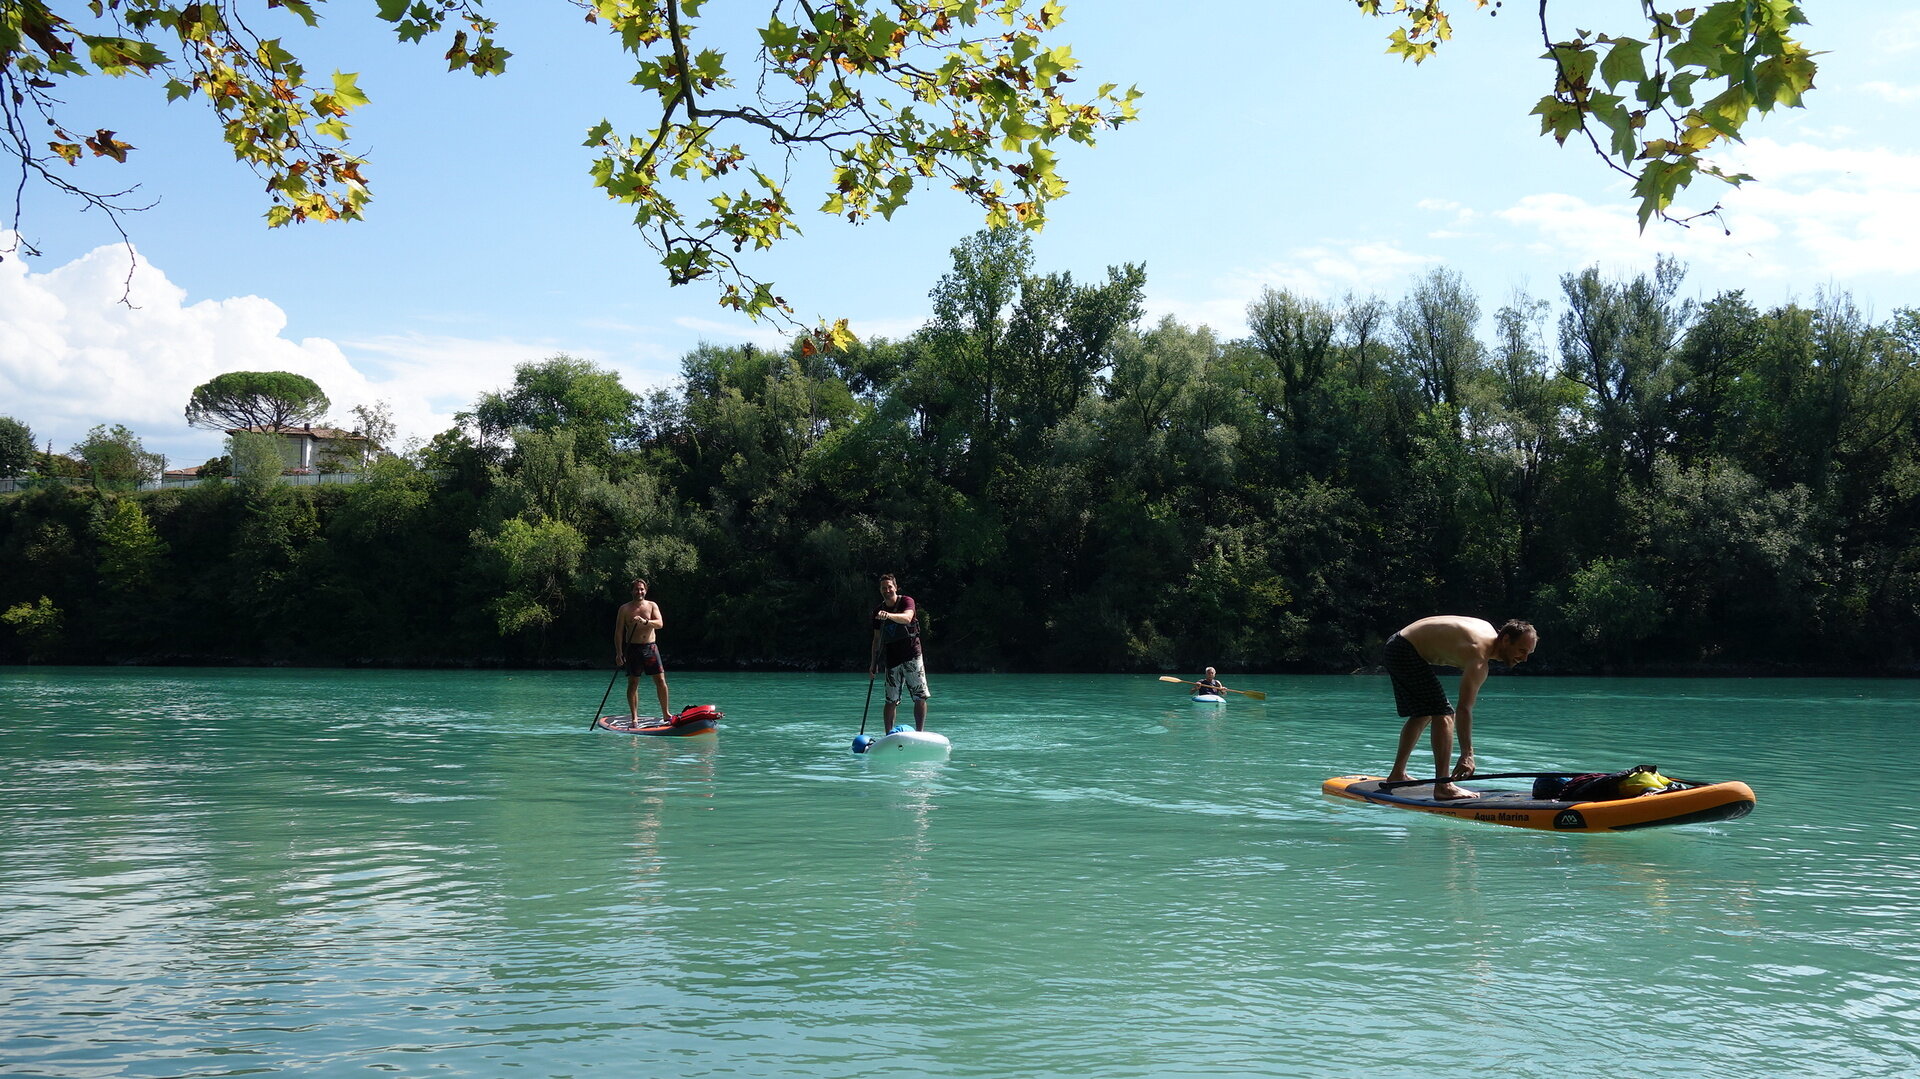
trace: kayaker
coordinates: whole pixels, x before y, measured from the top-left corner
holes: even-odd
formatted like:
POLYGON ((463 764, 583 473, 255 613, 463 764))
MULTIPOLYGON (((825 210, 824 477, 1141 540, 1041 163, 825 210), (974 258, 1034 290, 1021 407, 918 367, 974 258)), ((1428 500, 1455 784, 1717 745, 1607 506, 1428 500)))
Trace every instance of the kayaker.
POLYGON ((903 689, 912 695, 915 729, 924 731, 929 693, 924 670, 923 652, 917 622, 917 610, 914 598, 900 594, 895 576, 889 572, 878 577, 881 601, 872 618, 873 635, 870 647, 870 677, 877 674, 882 650, 886 670, 884 718, 887 729, 893 728, 903 689))
POLYGON ((1227 688, 1217 680, 1215 667, 1206 667, 1203 680, 1194 683, 1196 694, 1211 694, 1223 697, 1227 688))
POLYGON ((616 666, 625 666, 628 675, 627 700, 632 725, 638 726, 638 686, 642 675, 651 676, 655 686, 663 722, 671 722, 673 717, 669 704, 669 689, 657 644, 657 632, 664 627, 664 619, 660 606, 647 598, 647 581, 635 578, 632 582, 632 599, 618 609, 614 625, 616 666))
POLYGON ((1475 792, 1456 786, 1451 780, 1469 778, 1475 770, 1471 738, 1472 709, 1493 659, 1513 666, 1525 661, 1538 645, 1538 632, 1527 621, 1509 620, 1497 630, 1487 621, 1467 616, 1432 616, 1412 622, 1387 640, 1383 659, 1392 681, 1399 716, 1407 717, 1388 782, 1409 780, 1408 763, 1422 729, 1431 725, 1431 741, 1436 764, 1434 798, 1451 800, 1477 797, 1475 792), (1461 670, 1458 710, 1449 702, 1431 666, 1454 666, 1461 670), (1460 753, 1457 762, 1450 765, 1457 718, 1460 753))

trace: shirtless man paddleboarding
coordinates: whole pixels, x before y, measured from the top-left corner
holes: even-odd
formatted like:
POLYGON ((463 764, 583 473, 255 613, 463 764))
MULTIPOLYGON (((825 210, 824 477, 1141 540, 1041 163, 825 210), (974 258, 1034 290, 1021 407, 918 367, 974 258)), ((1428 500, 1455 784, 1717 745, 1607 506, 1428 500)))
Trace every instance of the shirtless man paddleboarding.
POLYGON ((668 685, 656 640, 656 633, 665 626, 660 606, 647 598, 647 582, 636 578, 632 583, 632 599, 618 609, 614 625, 615 664, 626 668, 628 674, 627 695, 631 724, 638 727, 638 688, 641 677, 650 675, 655 686, 663 722, 671 722, 668 685))
POLYGON ((1409 780, 1407 766, 1422 729, 1431 725, 1431 741, 1436 763, 1434 798, 1442 800, 1470 799, 1478 795, 1451 781, 1471 777, 1475 770, 1471 738, 1472 709, 1493 659, 1513 666, 1525 661, 1538 645, 1538 635, 1531 623, 1510 619, 1497 630, 1489 622, 1473 617, 1442 615, 1416 620, 1388 639, 1383 660, 1392 680, 1399 715, 1407 717, 1388 782, 1409 780), (1431 666, 1453 666, 1461 669, 1458 709, 1449 702, 1431 666), (1456 722, 1460 749, 1459 761, 1450 768, 1456 722))

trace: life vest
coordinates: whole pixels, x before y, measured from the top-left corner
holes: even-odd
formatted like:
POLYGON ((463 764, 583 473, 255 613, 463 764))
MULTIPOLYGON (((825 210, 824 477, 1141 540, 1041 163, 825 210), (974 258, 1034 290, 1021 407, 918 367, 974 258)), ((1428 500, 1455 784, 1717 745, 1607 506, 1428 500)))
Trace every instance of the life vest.
POLYGON ((723 714, 714 704, 702 704, 687 707, 672 719, 672 724, 676 725, 703 720, 712 720, 716 721, 723 718, 723 714))

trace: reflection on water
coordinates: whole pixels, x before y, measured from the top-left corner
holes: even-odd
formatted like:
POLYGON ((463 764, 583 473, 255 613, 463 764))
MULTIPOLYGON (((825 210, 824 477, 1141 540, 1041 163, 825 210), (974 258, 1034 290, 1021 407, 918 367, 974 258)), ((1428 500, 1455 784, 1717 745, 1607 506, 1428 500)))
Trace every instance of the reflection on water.
POLYGON ((848 753, 864 680, 825 676, 683 674, 689 688, 728 712, 716 739, 645 739, 584 732, 598 687, 561 673, 6 670, 0 674, 0 1074, 140 1076, 334 1073, 579 1074, 598 1068, 683 1076, 1415 1074, 1473 1067, 1521 1075, 1581 1073, 1633 1046, 1634 1060, 1728 1075, 1905 1076, 1920 1066, 1919 828, 1878 797, 1904 779, 1916 687, 1903 683, 1496 679, 1476 719, 1484 770, 1617 768, 1653 760, 1671 774, 1748 780, 1761 802, 1746 820, 1616 836, 1529 833, 1332 801, 1317 793, 1325 776, 1384 768, 1399 728, 1380 678, 1265 679, 1270 700, 1203 709, 1150 677, 948 677, 936 725, 955 741, 947 761, 874 761, 848 753))

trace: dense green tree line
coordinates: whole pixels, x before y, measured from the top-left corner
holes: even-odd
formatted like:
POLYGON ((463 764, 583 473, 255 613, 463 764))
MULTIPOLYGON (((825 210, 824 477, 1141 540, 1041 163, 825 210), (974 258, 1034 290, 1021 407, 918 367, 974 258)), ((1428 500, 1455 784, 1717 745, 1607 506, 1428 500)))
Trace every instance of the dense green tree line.
POLYGON ((1625 279, 1588 268, 1564 274, 1555 297, 1508 296, 1492 313, 1459 275, 1439 268, 1396 299, 1352 294, 1337 303, 1270 289, 1249 306, 1245 339, 1141 315, 1144 269, 1121 265, 1093 282, 1038 270, 1023 233, 999 229, 968 238, 931 292, 932 317, 915 335, 832 350, 704 346, 685 356, 680 384, 642 396, 591 363, 563 356, 522 366, 513 386, 485 396, 411 460, 387 460, 359 485, 318 489, 232 483, 141 494, 50 486, 0 500, 1 659, 606 663, 609 617, 631 575, 647 576, 666 612, 669 665, 861 665, 876 572, 894 570, 927 613, 930 661, 953 669, 1351 669, 1403 622, 1434 611, 1531 618, 1542 629, 1541 667, 1564 670, 1911 671, 1920 616, 1920 311, 1907 307, 1876 323, 1842 293, 1762 310, 1738 292, 1688 300, 1681 265, 1625 279))

